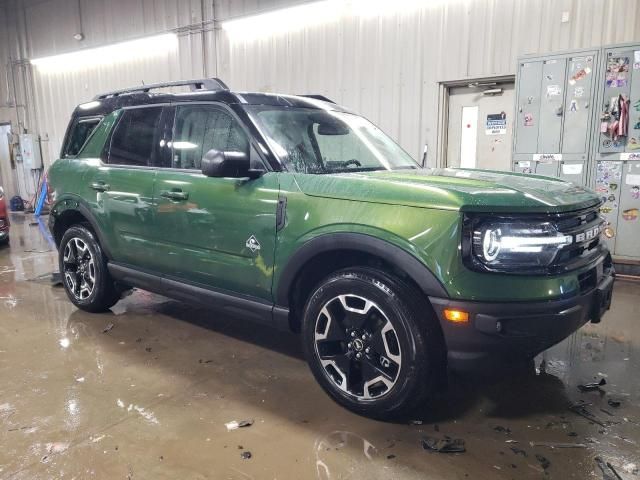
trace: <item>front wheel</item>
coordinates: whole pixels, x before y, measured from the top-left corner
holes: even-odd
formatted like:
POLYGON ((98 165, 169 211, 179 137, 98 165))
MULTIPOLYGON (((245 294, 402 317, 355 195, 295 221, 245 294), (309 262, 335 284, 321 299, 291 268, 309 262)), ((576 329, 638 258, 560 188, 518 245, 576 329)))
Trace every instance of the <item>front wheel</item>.
POLYGON ((419 292, 382 272, 366 268, 352 268, 335 273, 324 280, 310 297, 304 309, 303 332, 305 353, 314 376, 329 395, 340 404, 357 413, 378 418, 389 418, 405 414, 426 401, 436 390, 439 376, 445 367, 442 337, 435 317, 419 292))
POLYGON ((91 230, 82 225, 76 225, 69 228, 64 234, 59 246, 59 267, 66 293, 69 299, 80 309, 91 312, 102 312, 107 310, 119 300, 120 293, 109 273, 107 267, 107 261, 95 236, 91 230))

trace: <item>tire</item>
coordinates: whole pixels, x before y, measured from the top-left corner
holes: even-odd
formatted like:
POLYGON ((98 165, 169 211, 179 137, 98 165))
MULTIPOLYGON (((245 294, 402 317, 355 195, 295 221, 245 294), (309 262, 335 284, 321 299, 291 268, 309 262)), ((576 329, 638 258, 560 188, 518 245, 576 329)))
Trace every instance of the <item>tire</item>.
POLYGON ((64 232, 59 249, 59 266, 65 290, 72 303, 82 310, 95 313, 100 312, 105 312, 119 300, 121 295, 107 269, 107 260, 93 232, 83 225, 74 225, 64 232))
POLYGON ((427 401, 437 390, 446 371, 446 358, 441 330, 434 313, 422 293, 392 277, 371 268, 349 268, 335 273, 323 280, 308 299, 303 312, 303 341, 306 358, 315 377, 326 392, 339 404, 359 414, 374 418, 391 419, 407 415, 427 401))

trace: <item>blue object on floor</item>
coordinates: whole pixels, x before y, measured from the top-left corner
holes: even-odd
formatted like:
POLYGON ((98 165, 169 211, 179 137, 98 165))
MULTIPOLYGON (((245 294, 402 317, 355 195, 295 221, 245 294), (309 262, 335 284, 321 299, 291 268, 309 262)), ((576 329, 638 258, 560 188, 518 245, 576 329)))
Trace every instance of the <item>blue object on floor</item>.
POLYGON ((48 179, 44 178, 42 184, 39 197, 38 198, 36 208, 34 214, 37 217, 39 217, 42 211, 47 194, 47 180, 48 179))

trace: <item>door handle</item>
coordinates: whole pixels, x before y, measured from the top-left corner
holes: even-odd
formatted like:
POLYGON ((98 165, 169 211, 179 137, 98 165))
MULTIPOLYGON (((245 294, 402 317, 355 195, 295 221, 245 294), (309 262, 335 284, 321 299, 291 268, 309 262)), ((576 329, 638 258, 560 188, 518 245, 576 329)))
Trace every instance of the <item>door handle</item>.
POLYGON ((180 190, 176 190, 166 191, 166 190, 160 192, 160 196, 171 200, 179 201, 183 201, 188 199, 189 195, 188 193, 180 190))
POLYGON ((110 186, 111 185, 104 183, 106 182, 99 181, 97 182, 93 182, 90 184, 91 188, 97 191, 103 192, 109 190, 110 186))

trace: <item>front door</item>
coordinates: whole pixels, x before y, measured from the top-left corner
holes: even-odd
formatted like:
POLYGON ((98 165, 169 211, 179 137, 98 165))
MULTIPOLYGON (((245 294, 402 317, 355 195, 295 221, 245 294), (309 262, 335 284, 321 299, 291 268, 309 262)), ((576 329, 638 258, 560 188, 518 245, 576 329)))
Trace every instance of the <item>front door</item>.
POLYGON ((104 164, 97 158, 91 161, 97 163, 85 177, 87 191, 92 193, 88 198, 91 210, 103 233, 114 261, 152 270, 158 267, 157 257, 151 235, 153 222, 152 212, 153 191, 156 171, 152 164, 159 150, 161 132, 160 126, 163 110, 163 106, 125 108, 113 129, 104 164))
POLYGON ((157 173, 154 197, 155 207, 154 233, 156 242, 162 249, 163 272, 168 276, 222 290, 226 290, 271 301, 271 284, 273 272, 278 196, 278 173, 269 172, 256 179, 239 178, 212 178, 204 176, 200 169, 202 156, 211 149, 223 151, 249 151, 255 167, 264 168, 245 131, 232 113, 223 107, 212 104, 190 104, 176 107, 171 153, 157 173))
POLYGON ((456 87, 449 89, 449 105, 447 135, 448 139, 446 158, 446 166, 451 167, 474 168, 511 171, 511 150, 514 104, 514 87, 513 82, 474 86, 456 87))

